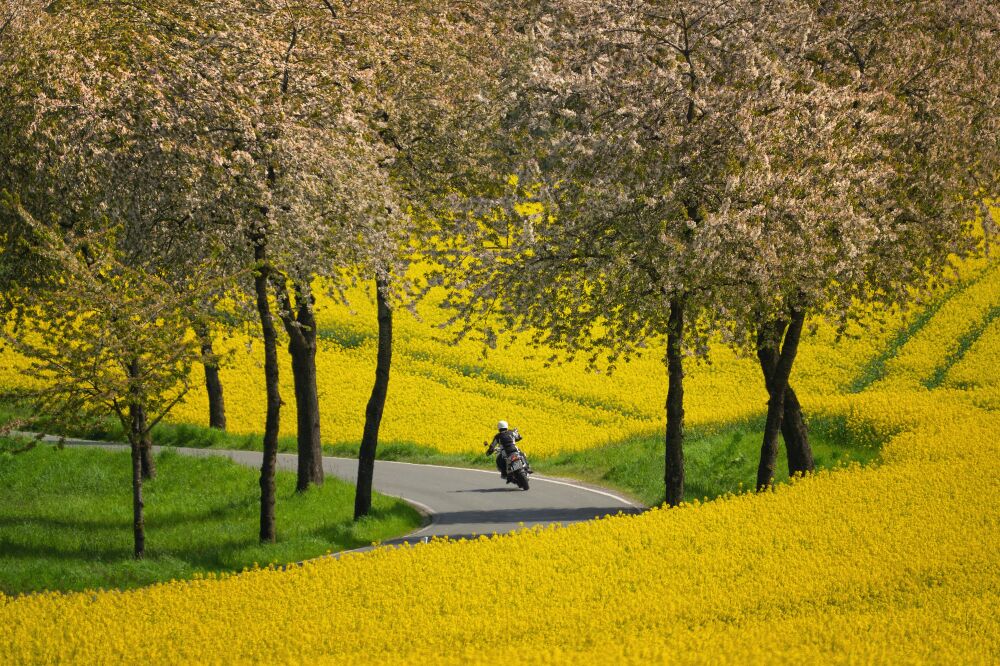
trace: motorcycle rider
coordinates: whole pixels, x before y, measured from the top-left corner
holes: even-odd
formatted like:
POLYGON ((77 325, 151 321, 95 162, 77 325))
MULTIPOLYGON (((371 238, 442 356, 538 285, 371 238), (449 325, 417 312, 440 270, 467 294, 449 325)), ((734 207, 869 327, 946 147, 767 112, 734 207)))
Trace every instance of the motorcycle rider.
MULTIPOLYGON (((500 420, 497 425, 498 431, 489 446, 487 455, 493 454, 498 448, 502 447, 504 455, 509 456, 516 448, 516 442, 521 441, 523 438, 516 428, 510 430, 506 421, 500 420)), ((503 456, 497 455, 495 461, 502 479, 507 479, 506 468, 506 464, 503 456)), ((532 473, 531 467, 525 454, 525 472, 532 473)))

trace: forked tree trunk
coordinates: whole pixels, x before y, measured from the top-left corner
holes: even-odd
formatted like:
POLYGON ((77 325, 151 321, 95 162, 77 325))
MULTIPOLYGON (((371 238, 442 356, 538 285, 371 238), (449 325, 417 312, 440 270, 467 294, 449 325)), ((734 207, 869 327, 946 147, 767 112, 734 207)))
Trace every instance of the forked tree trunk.
POLYGON ((683 431, 684 425, 683 390, 683 361, 682 357, 684 325, 684 302, 679 296, 670 300, 667 346, 668 390, 666 405, 666 414, 667 418, 665 442, 665 498, 668 506, 677 506, 683 501, 684 485, 683 431))
POLYGON ((366 416, 359 456, 354 516, 355 521, 369 513, 371 506, 371 497, 379 429, 384 410, 390 373, 392 350, 392 313, 384 293, 388 286, 384 279, 376 279, 378 331, 378 345, 375 381, 366 409, 366 416))
POLYGON ((785 395, 793 363, 796 355, 804 321, 804 312, 794 309, 771 377, 767 415, 757 475, 757 490, 760 491, 772 487, 778 451, 778 436, 782 426, 785 406, 785 395))
POLYGON ((317 334, 312 295, 305 295, 305 290, 296 287, 297 307, 293 306, 284 282, 279 279, 275 283, 282 309, 281 317, 289 339, 288 350, 291 358, 297 413, 297 453, 298 457, 296 490, 301 493, 312 484, 321 485, 324 480, 316 363, 317 334))
POLYGON ((260 525, 259 537, 261 542, 274 542, 276 537, 275 520, 275 472, 281 401, 279 387, 279 374, 277 350, 277 337, 267 293, 267 284, 269 272, 265 239, 261 233, 254 238, 254 254, 258 267, 254 280, 257 310, 260 320, 265 352, 266 414, 261 471, 259 482, 261 492, 260 525))
MULTIPOLYGON (((781 433, 786 447, 789 475, 802 474, 814 471, 815 465, 801 406, 790 383, 785 388, 783 416, 781 426, 781 433)), ((778 321, 761 327, 757 342, 757 352, 768 393, 772 393, 773 375, 777 365, 780 346, 787 327, 787 322, 778 321)))
POLYGON ((785 442, 788 460, 788 468, 790 476, 809 473, 815 471, 815 462, 809 441, 807 428, 797 396, 789 383, 786 389, 784 399, 784 408, 782 424, 782 436, 785 442))
POLYGON ((209 427, 225 431, 227 427, 223 391, 217 360, 214 353, 212 337, 208 324, 198 322, 195 326, 195 331, 199 338, 206 383, 206 387, 209 404, 209 427))
POLYGON ((303 491, 311 484, 320 485, 324 481, 316 367, 316 344, 315 331, 301 335, 302 341, 289 343, 289 351, 291 355, 297 411, 297 438, 298 460, 297 491, 303 491))

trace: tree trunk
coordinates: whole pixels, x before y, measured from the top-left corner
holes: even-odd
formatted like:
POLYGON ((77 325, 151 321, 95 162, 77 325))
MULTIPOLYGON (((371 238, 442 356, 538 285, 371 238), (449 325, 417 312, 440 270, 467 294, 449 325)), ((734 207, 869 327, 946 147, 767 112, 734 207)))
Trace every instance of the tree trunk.
POLYGON ((144 517, 143 486, 141 454, 142 446, 141 439, 137 440, 130 436, 130 443, 132 467, 133 512, 134 558, 139 560, 144 557, 145 540, 144 529, 144 517))
POLYGON ((294 308, 286 288, 282 281, 278 279, 276 286, 282 309, 281 317, 289 337, 288 350, 291 358, 297 413, 297 447, 298 461, 296 490, 301 493, 312 484, 321 485, 324 480, 316 363, 317 335, 312 296, 303 289, 296 287, 298 308, 294 308))
POLYGON ((366 418, 359 455, 354 517, 355 521, 369 513, 371 506, 371 497, 379 429, 384 409, 389 381, 392 350, 392 312, 388 305, 385 293, 387 286, 386 279, 376 278, 378 312, 378 345, 375 381, 366 409, 366 418))
MULTIPOLYGON (((800 404, 790 382, 785 390, 783 416, 781 426, 781 432, 785 443, 788 461, 789 475, 802 474, 813 471, 815 467, 813 456, 808 438, 808 431, 803 416, 800 404)), ((786 322, 775 322, 769 325, 763 326, 758 334, 757 352, 768 393, 772 393, 773 383, 772 378, 778 362, 778 349, 787 327, 786 322)))
POLYGON ((782 425, 782 435, 786 445, 789 475, 804 474, 815 471, 815 464, 809 440, 807 427, 803 417, 801 406, 790 383, 786 388, 784 399, 784 407, 782 425))
POLYGON ((298 479, 296 489, 303 492, 311 484, 321 485, 324 481, 317 384, 317 376, 315 360, 316 352, 315 333, 301 336, 308 340, 303 344, 289 343, 289 351, 291 355, 297 412, 298 479))
MULTIPOLYGON (((147 436, 147 421, 145 411, 138 399, 138 389, 134 387, 129 390, 134 400, 129 406, 128 425, 128 438, 130 445, 132 470, 134 554, 134 559, 142 559, 144 555, 145 544, 144 523, 143 478, 143 461, 144 441, 147 436)), ((133 359, 130 363, 128 368, 130 379, 137 380, 140 374, 140 368, 138 359, 133 359)))
POLYGON ((267 294, 267 283, 269 272, 265 239, 261 233, 254 240, 254 254, 258 267, 254 280, 257 310, 260 320, 265 353, 266 414, 261 472, 259 482, 261 491, 260 530, 259 536, 261 542, 274 542, 276 537, 275 522, 275 473, 281 402, 279 387, 279 373, 277 351, 277 338, 267 294))
MULTIPOLYGON (((146 432, 147 417, 143 405, 135 399, 129 406, 129 417, 130 421, 127 425, 127 436, 131 442, 133 424, 138 424, 140 428, 139 433, 139 445, 140 475, 143 480, 148 480, 155 477, 155 463, 152 452, 152 444, 151 433, 146 432)), ((139 358, 132 358, 127 369, 130 380, 134 382, 139 380, 141 373, 139 358)), ((133 386, 129 392, 137 394, 138 387, 133 386)))
MULTIPOLYGON (((149 480, 154 478, 156 473, 155 464, 152 449, 152 442, 151 433, 147 432, 142 435, 140 450, 141 468, 141 475, 144 480, 149 480)), ((141 413, 143 428, 145 431, 146 416, 144 410, 141 406, 137 406, 137 410, 141 413)))
POLYGON ((778 435, 782 427, 785 405, 785 396, 792 367, 797 351, 804 319, 804 312, 793 308, 791 319, 784 337, 784 341, 772 372, 769 393, 768 409, 757 477, 757 490, 759 491, 772 487, 778 449, 778 435))
POLYGON ((683 501, 684 487, 683 430, 684 425, 683 392, 683 369, 682 352, 684 325, 684 302, 679 296, 670 300, 667 347, 668 389, 666 404, 666 414, 667 418, 665 442, 665 499, 669 506, 677 506, 683 501))
POLYGON ((212 338, 208 325, 203 323, 195 324, 195 330, 200 340, 202 359, 204 369, 209 405, 209 427, 224 431, 227 427, 223 391, 217 360, 214 353, 212 338))

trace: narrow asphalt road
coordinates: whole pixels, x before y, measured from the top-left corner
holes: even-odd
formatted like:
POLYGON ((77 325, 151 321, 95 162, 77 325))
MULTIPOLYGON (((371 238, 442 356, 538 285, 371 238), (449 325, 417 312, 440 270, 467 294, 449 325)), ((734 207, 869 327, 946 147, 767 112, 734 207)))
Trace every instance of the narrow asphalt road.
MULTIPOLYGON (((377 491, 404 499, 422 511, 430 521, 420 530, 386 544, 415 543, 436 536, 456 538, 505 533, 533 525, 558 523, 566 524, 619 513, 638 513, 645 508, 612 492, 568 480, 532 475, 530 490, 524 491, 504 482, 496 471, 490 471, 378 460, 375 467, 374 486, 377 491)), ((180 454, 198 457, 223 456, 243 465, 260 469, 262 452, 250 451, 169 447, 180 454)), ((327 473, 351 482, 356 479, 357 459, 324 457, 324 468, 327 473)), ((65 444, 127 450, 127 445, 66 438, 65 444)), ((278 469, 295 471, 297 458, 296 454, 278 453, 278 469)), ((43 441, 56 442, 59 438, 48 436, 43 441)), ((153 447, 158 453, 164 447, 153 447)))

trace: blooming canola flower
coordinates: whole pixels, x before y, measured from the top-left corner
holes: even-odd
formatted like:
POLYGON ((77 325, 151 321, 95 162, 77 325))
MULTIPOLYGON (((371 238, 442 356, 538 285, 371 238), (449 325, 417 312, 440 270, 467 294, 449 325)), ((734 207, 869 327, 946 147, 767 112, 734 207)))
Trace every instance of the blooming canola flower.
MULTIPOLYGON (((494 663, 512 657, 528 663, 839 661, 872 662, 995 663, 998 649, 1000 586, 1000 402, 997 398, 997 328, 982 320, 997 304, 997 268, 988 267, 961 283, 905 340, 894 337, 902 322, 872 349, 870 338, 835 338, 826 328, 806 338, 792 378, 809 415, 841 418, 854 441, 883 443, 880 463, 823 471, 762 494, 748 493, 562 527, 537 527, 511 535, 429 543, 313 561, 284 570, 269 568, 160 584, 137 590, 0 597, 0 657, 7 663, 183 662, 494 663), (850 389, 855 378, 880 355, 888 358, 876 380, 859 393, 850 389)), ((406 438, 415 414, 431 426, 436 440, 418 443, 453 451, 474 446, 497 413, 521 426, 543 452, 581 448, 660 426, 665 376, 656 352, 608 378, 569 364, 546 369, 543 362, 518 359, 532 349, 517 346, 483 361, 474 347, 435 342, 430 317, 421 322, 400 319, 399 345, 383 439, 406 438)), ((327 438, 357 429, 373 372, 372 331, 358 302, 361 317, 345 328, 341 307, 324 303, 319 327, 329 333, 318 360, 327 438)), ((689 376, 689 423, 706 424, 760 415, 766 398, 752 362, 719 348, 711 366, 694 366, 689 376)), ((253 432, 262 420, 255 356, 243 354, 227 372, 227 404, 235 427, 253 432)), ((200 421, 205 406, 196 394, 174 418, 200 421)))

